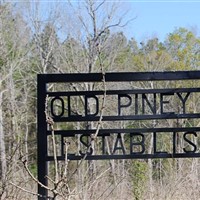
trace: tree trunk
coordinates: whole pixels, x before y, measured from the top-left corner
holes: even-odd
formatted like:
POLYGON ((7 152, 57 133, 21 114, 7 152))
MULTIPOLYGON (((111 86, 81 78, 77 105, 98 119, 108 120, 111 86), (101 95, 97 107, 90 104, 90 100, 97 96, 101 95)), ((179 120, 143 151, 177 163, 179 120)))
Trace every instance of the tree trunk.
POLYGON ((6 176, 7 166, 6 157, 5 142, 4 137, 3 122, 3 113, 2 109, 3 109, 2 105, 3 101, 3 94, 5 91, 5 90, 1 92, 0 93, 0 147, 1 163, 1 174, 2 180, 5 180, 6 176))

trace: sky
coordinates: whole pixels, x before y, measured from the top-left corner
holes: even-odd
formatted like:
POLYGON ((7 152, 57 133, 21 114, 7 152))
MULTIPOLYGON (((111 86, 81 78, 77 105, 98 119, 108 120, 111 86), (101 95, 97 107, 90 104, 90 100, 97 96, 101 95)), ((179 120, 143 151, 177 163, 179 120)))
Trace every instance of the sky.
MULTIPOLYGON (((142 41, 147 40, 153 37, 157 37, 160 41, 164 41, 168 34, 173 32, 176 28, 183 27, 196 32, 197 36, 200 37, 200 0, 104 0, 107 2, 119 2, 122 7, 122 11, 128 10, 127 19, 134 18, 134 20, 125 27, 124 26, 123 31, 128 38, 134 37, 138 42, 142 41)), ((44 3, 44 8, 52 3, 62 2, 66 2, 68 0, 31 0, 33 3, 38 1, 44 3)), ((6 0, 12 2, 25 2, 29 0, 27 0, 6 0)), ((73 2, 80 2, 84 0, 70 0, 73 2)), ((97 1, 102 2, 102 0, 94 0, 97 1)))
POLYGON ((144 0, 137 1, 132 0, 123 2, 127 4, 126 6, 130 8, 129 11, 132 15, 136 17, 127 28, 125 28, 126 35, 129 37, 134 37, 138 41, 150 38, 154 36, 158 37, 162 42, 166 38, 167 34, 171 33, 177 28, 182 27, 187 28, 196 32, 198 37, 200 34, 200 0, 180 1, 166 0, 154 1, 149 0, 144 1, 144 0))

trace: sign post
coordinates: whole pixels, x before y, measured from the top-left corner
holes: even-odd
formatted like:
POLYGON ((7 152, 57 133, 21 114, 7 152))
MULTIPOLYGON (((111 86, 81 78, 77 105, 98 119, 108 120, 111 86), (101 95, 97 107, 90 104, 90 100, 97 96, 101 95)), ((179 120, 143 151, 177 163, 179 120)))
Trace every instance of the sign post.
POLYGON ((37 93, 38 91, 37 98, 37 108, 38 114, 37 112, 38 128, 38 133, 37 142, 38 148, 37 152, 38 160, 38 166, 37 164, 38 170, 38 180, 41 184, 38 183, 38 191, 39 197, 38 195, 38 200, 42 200, 47 199, 47 190, 41 185, 47 186, 47 180, 46 175, 48 174, 47 163, 47 128, 45 112, 45 107, 46 89, 46 85, 45 76, 41 75, 38 75, 38 84, 37 93))

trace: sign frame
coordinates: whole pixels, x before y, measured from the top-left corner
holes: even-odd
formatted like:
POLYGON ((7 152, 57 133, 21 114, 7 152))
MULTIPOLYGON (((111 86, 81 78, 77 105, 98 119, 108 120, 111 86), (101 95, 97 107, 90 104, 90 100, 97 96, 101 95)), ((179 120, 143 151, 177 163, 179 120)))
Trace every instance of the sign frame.
MULTIPOLYGON (((47 84, 52 83, 65 83, 102 82, 103 78, 107 82, 151 81, 167 81, 190 80, 200 80, 200 71, 169 71, 167 72, 132 72, 108 73, 104 74, 100 73, 94 73, 86 74, 88 73, 60 74, 38 74, 37 79, 37 122, 38 128, 37 133, 37 142, 38 148, 37 152, 38 160, 37 164, 38 168, 38 180, 41 184, 38 183, 38 199, 41 200, 47 199, 48 195, 47 189, 41 185, 47 186, 48 162, 53 160, 54 158, 48 155, 48 145, 47 136, 51 134, 47 129, 47 125, 45 113, 45 103, 47 95, 52 96, 56 95, 59 96, 59 93, 47 92, 47 84)), ((161 152, 154 155, 144 154, 122 155, 101 155, 100 157, 97 155, 89 155, 85 157, 81 155, 79 156, 69 155, 68 160, 79 160, 84 158, 88 160, 109 159, 129 159, 169 158, 199 157, 200 157, 200 153, 193 153, 165 154, 161 152)), ((173 128, 163 128, 134 129, 123 129, 124 134, 125 133, 153 132, 177 132, 182 131, 186 133, 189 132, 194 132, 200 131, 200 127, 180 128, 173 128)), ((125 120, 160 119, 160 117, 155 115, 150 116, 111 116, 102 118, 109 121, 116 120, 125 120)), ((185 113, 177 115, 169 113, 165 114, 163 112, 162 119, 177 119, 200 118, 200 113, 190 115, 185 113)), ((96 130, 76 130, 64 131, 60 130, 55 133, 64 137, 73 136, 77 134, 92 134, 96 130)), ((64 121, 98 121, 100 117, 94 116, 86 116, 84 117, 71 117, 60 119, 64 121)), ((107 130, 100 130, 99 134, 105 135, 109 133, 116 133, 122 130, 114 130, 111 129, 107 130)), ((200 88, 180 88, 179 91, 184 91, 200 92, 200 88)), ((82 95, 96 95, 91 91, 84 91, 82 95)), ((159 92, 159 89, 152 89, 151 92, 154 93, 159 92)), ((104 91, 96 91, 98 92, 102 95, 104 91)), ((57 159, 59 160, 63 160, 62 156, 57 159)), ((150 91, 143 89, 144 93, 150 91)), ((55 121, 60 121, 55 116, 55 121)), ((115 92, 118 94, 115 90, 109 93, 115 92)), ((64 95, 61 91, 60 95, 64 95)), ((81 96, 81 93, 76 93, 81 96)), ((155 138, 154 143, 157 142, 155 138)))

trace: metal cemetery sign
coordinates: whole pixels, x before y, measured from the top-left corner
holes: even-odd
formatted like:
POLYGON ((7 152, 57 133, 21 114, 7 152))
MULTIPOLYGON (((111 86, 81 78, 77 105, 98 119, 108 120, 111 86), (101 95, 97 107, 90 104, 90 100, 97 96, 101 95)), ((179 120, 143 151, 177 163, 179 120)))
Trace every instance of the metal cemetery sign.
MULTIPOLYGON (((180 72, 152 72, 130 73, 108 73, 104 75, 100 73, 84 74, 42 74, 38 75, 38 180, 46 186, 47 162, 53 160, 55 155, 50 151, 52 148, 50 140, 52 133, 51 124, 53 122, 53 133, 56 138, 57 151, 56 160, 77 160, 84 159, 88 160, 109 159, 166 158, 200 157, 200 139, 199 135, 200 131, 200 100, 200 71, 182 71, 180 72), (51 123, 46 123, 49 119, 51 123)), ((39 194, 46 194, 45 188, 39 187, 39 194)))

